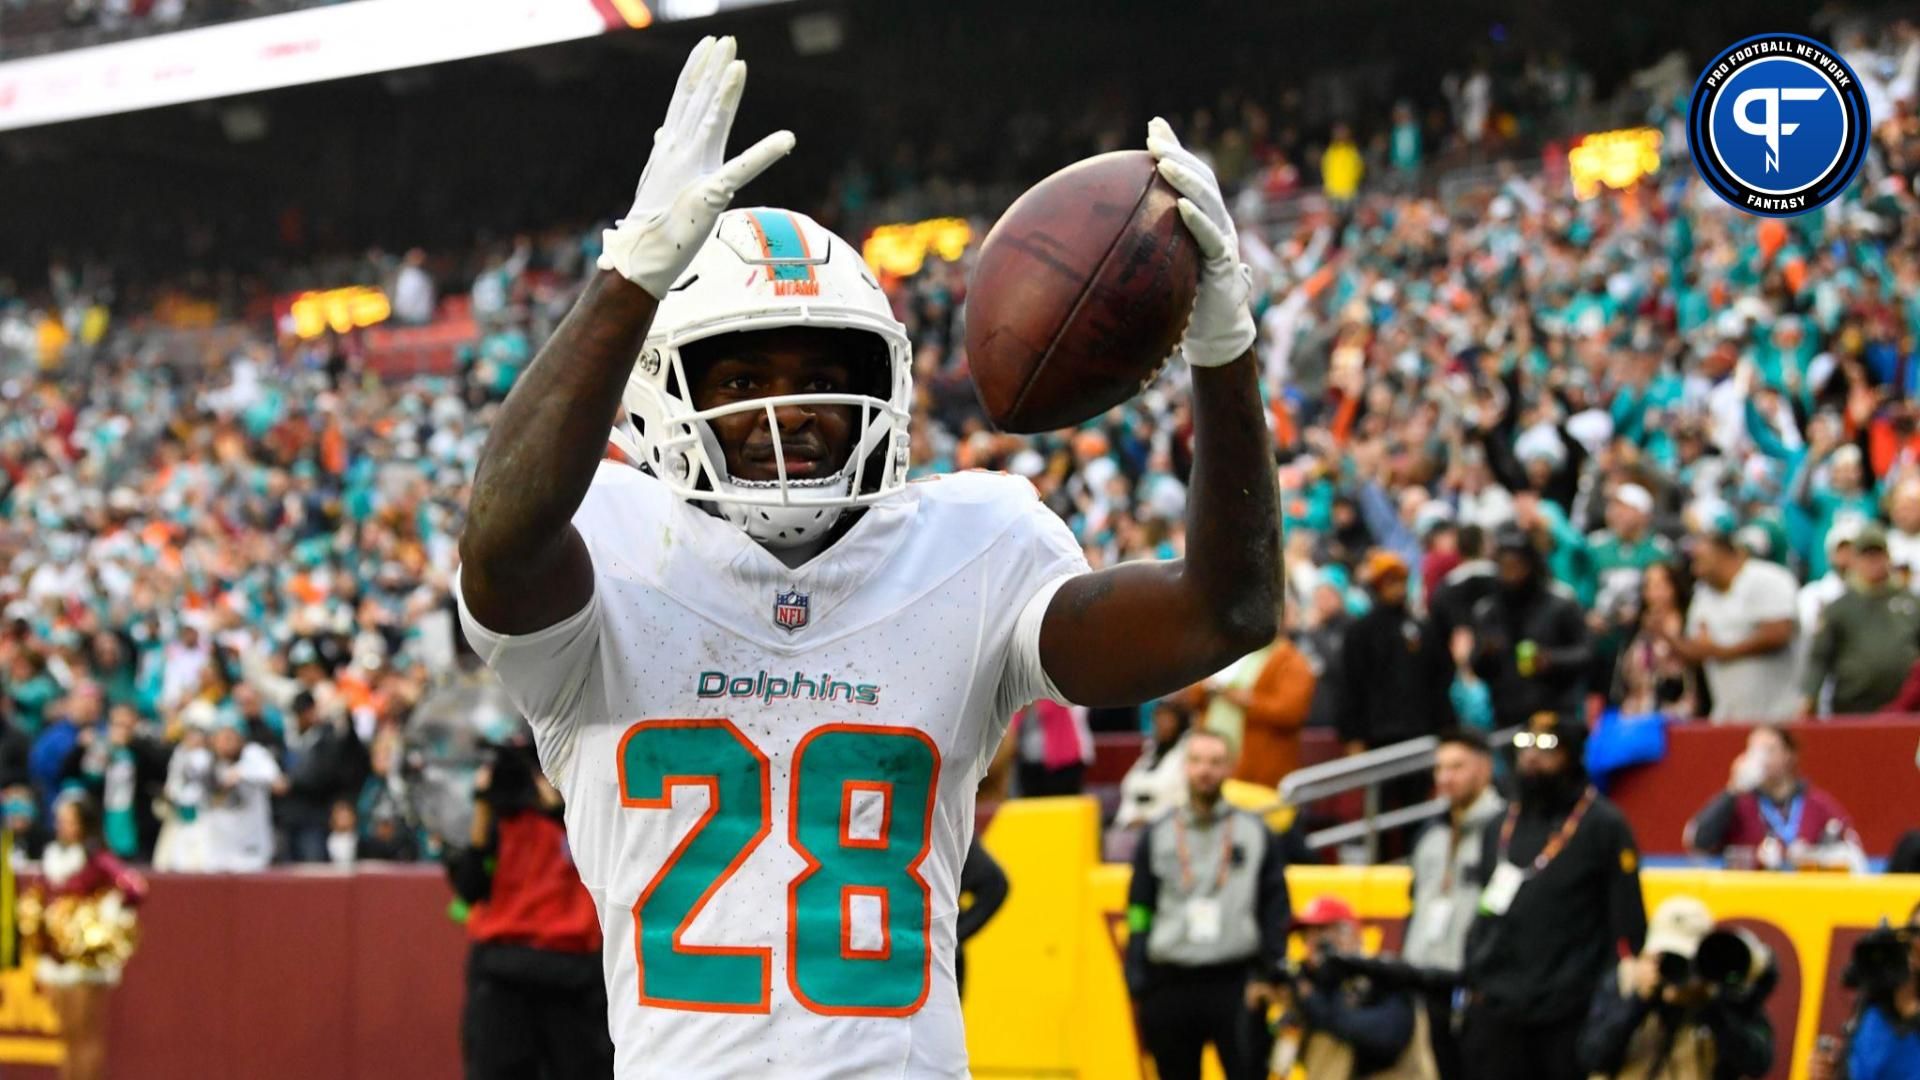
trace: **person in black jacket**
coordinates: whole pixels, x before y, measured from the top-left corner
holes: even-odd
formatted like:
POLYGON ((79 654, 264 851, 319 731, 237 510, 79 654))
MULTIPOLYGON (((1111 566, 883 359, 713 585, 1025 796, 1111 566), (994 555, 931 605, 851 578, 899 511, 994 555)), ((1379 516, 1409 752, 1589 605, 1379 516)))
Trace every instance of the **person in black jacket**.
MULTIPOLYGON (((1338 730, 1349 754, 1438 732, 1454 723, 1449 693, 1455 670, 1447 641, 1408 609, 1408 568, 1397 555, 1378 549, 1366 559, 1361 575, 1373 598, 1373 608, 1349 627, 1342 650, 1343 680, 1338 730)), ((1416 787, 1425 787, 1425 780, 1416 776, 1416 787)))
POLYGON ((1595 986, 1623 953, 1639 953, 1646 936, 1646 919, 1638 873, 1639 859, 1631 828, 1623 814, 1591 786, 1581 762, 1586 728, 1571 718, 1542 712, 1514 736, 1518 798, 1505 814, 1489 822, 1481 842, 1482 858, 1469 877, 1482 887, 1476 919, 1469 929, 1466 952, 1467 1015, 1461 1041, 1462 1059, 1476 1080, 1583 1080, 1588 1074, 1577 1058, 1578 1041, 1595 986))
POLYGON ((81 729, 61 768, 61 787, 82 786, 102 808, 105 844, 117 857, 129 861, 150 861, 161 827, 153 806, 164 794, 171 749, 162 741, 141 731, 137 713, 130 704, 113 705, 104 724, 81 729))
POLYGON ((1457 543, 1462 562, 1444 577, 1428 602, 1429 617, 1437 636, 1443 641, 1449 640, 1455 627, 1470 625, 1474 609, 1480 601, 1493 592, 1498 582, 1495 565, 1486 556, 1487 536, 1481 526, 1468 524, 1459 529, 1457 543))
POLYGON ((1675 1080, 1741 1080, 1765 1075, 1773 1065, 1773 1032, 1763 1006, 1777 979, 1768 949, 1740 932, 1714 934, 1713 916, 1702 902, 1690 896, 1673 896, 1664 901, 1654 914, 1643 950, 1606 973, 1595 993, 1579 1045, 1582 1068, 1594 1076, 1658 1076, 1675 1080))
MULTIPOLYGON (((1455 668, 1448 640, 1407 608, 1408 569, 1398 556, 1380 549, 1371 554, 1362 568, 1362 578, 1370 588, 1375 606, 1349 628, 1342 650, 1342 677, 1338 731, 1348 754, 1358 753, 1444 730, 1455 723, 1450 694, 1455 668)), ((1430 796, 1430 780, 1416 773, 1381 785, 1380 812, 1417 804, 1430 796)), ((1395 835, 1387 855, 1397 855, 1406 838, 1395 835)))
POLYGON ((962 898, 968 901, 957 916, 955 957, 956 985, 964 994, 965 974, 965 943, 990 921, 1005 901, 1009 891, 1008 881, 1003 869, 982 846, 977 832, 968 849, 961 871, 959 889, 962 898))
POLYGON ((1502 528, 1495 542, 1499 586, 1475 606, 1471 622, 1475 639, 1472 665, 1476 674, 1489 685, 1497 728, 1517 726, 1539 712, 1578 714, 1582 706, 1586 674, 1592 659, 1590 632, 1577 602, 1549 581, 1540 552, 1522 529, 1502 528))
POLYGON ((351 799, 358 794, 368 770, 368 754, 349 719, 323 720, 312 695, 304 690, 294 697, 285 753, 288 793, 275 802, 287 837, 287 856, 294 862, 328 862, 327 844, 333 807, 342 798, 351 799))

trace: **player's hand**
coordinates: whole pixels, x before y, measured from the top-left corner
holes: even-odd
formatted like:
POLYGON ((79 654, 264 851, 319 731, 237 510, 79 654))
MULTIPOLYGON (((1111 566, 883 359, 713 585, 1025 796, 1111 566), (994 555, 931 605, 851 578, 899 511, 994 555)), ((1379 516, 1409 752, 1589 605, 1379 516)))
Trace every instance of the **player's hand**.
POLYGON ((1183 221, 1193 235, 1203 259, 1199 288, 1180 351, 1188 364, 1199 367, 1220 367, 1249 352, 1258 333, 1250 311, 1251 270, 1240 261, 1236 230, 1213 172, 1205 163, 1182 146, 1169 124, 1158 116, 1149 123, 1147 147, 1158 163, 1158 172, 1181 196, 1178 205, 1183 221))
POLYGON ((794 147, 795 139, 791 131, 777 131, 723 164, 722 155, 741 99, 746 73, 746 62, 735 59, 735 39, 705 37, 693 50, 681 74, 664 122, 654 135, 654 145, 629 213, 603 234, 603 252, 597 261, 600 269, 617 272, 659 299, 685 270, 738 190, 794 147))

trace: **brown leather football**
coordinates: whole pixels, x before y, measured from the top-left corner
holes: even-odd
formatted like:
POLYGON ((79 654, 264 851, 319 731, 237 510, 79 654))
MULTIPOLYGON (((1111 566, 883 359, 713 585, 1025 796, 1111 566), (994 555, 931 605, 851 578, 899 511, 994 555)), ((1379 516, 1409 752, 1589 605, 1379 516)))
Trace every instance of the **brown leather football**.
POLYGON ((1151 154, 1143 150, 1114 152, 1086 159, 1049 176, 1022 195, 999 219, 982 244, 966 297, 966 350, 975 389, 990 420, 1003 431, 1029 433, 1076 425, 1135 395, 1151 380, 1176 347, 1186 327, 1198 286, 1200 255, 1177 210, 1177 193, 1157 174, 1151 154))

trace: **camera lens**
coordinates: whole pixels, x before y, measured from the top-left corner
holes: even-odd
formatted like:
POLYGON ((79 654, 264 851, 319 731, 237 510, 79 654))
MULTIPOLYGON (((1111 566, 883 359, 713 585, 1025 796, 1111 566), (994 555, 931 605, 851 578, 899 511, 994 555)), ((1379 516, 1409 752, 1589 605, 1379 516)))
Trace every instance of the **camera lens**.
POLYGON ((1686 957, 1673 953, 1663 953, 1659 956, 1658 969, 1660 978, 1663 983, 1675 985, 1685 983, 1691 976, 1694 964, 1686 957))
POLYGON ((1696 964, 1702 978, 1716 984, 1744 981, 1751 971, 1753 960, 1752 950, 1745 938, 1737 933, 1722 930, 1711 933, 1702 941, 1696 957, 1696 964))

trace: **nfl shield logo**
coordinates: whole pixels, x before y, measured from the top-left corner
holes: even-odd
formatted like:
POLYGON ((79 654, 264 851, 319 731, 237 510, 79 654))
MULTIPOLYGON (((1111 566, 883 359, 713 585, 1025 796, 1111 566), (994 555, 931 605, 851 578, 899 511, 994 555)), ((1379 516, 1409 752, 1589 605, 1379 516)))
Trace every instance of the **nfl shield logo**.
POLYGON ((809 595, 792 590, 775 595, 773 618, 776 625, 789 632, 794 632, 805 626, 809 618, 809 595))

